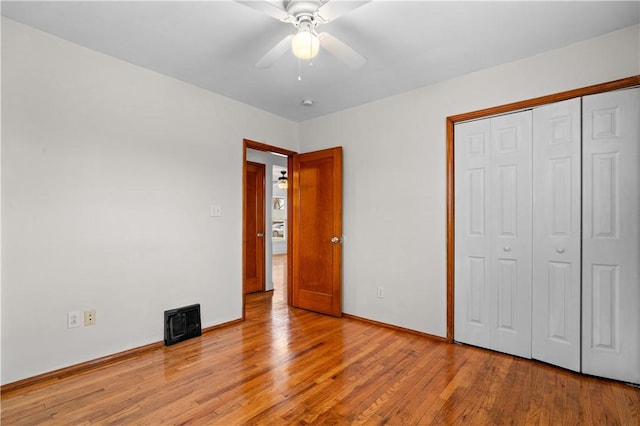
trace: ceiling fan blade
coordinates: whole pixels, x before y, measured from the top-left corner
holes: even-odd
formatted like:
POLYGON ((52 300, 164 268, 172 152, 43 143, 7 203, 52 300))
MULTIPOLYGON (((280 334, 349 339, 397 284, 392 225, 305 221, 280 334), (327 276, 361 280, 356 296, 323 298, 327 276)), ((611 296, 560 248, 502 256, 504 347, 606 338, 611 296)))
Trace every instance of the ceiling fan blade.
POLYGON ((358 8, 371 1, 372 0, 362 0, 358 1, 344 0, 329 0, 315 12, 315 17, 322 23, 327 23, 349 12, 358 8))
POLYGON ((334 56, 336 57, 348 65, 351 69, 357 69, 363 66, 366 62, 365 58, 350 47, 335 37, 325 32, 318 34, 321 46, 334 56))
POLYGON ((282 5, 282 1, 276 2, 277 1, 261 0, 235 0, 236 2, 244 5, 268 15, 283 22, 290 22, 294 18, 290 15, 283 9, 276 4, 282 5))
POLYGON ((279 42, 260 59, 255 65, 256 68, 268 68, 288 50, 291 48, 291 41, 295 35, 288 35, 283 39, 279 42))

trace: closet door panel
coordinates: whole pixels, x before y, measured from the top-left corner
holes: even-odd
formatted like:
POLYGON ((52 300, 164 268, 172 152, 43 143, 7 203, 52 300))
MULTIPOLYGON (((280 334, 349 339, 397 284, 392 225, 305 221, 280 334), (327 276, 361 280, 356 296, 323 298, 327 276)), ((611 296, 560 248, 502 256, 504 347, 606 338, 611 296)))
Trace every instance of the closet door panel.
POLYGON ((532 337, 532 358, 576 371, 580 370, 580 230, 581 116, 581 99, 573 99, 540 107, 533 110, 533 230, 532 337))
POLYGON ((490 125, 488 120, 456 124, 454 154, 456 159, 455 176, 455 271, 455 307, 454 311, 455 321, 454 337, 456 341, 489 348, 489 319, 490 301, 488 300, 489 248, 490 241, 488 233, 487 210, 489 205, 490 135, 490 125))
POLYGON ((532 130, 531 111, 524 111, 491 119, 492 156, 491 195, 490 213, 491 221, 491 245, 490 286, 495 307, 491 311, 491 335, 492 349, 527 358, 531 358, 531 240, 532 236, 531 221, 532 202, 531 177, 531 134, 532 130))
POLYGON ((640 89, 629 89, 584 97, 583 102, 583 260, 582 268, 583 282, 582 370, 586 373, 640 384, 640 149, 640 89))

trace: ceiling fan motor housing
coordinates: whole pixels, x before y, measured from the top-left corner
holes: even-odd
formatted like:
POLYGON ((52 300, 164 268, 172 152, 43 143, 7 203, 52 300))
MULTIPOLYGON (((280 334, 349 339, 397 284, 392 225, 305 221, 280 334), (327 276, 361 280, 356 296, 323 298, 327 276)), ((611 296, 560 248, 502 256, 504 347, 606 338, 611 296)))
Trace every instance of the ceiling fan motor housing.
POLYGON ((293 0, 288 2, 286 11, 291 16, 295 17, 294 25, 298 26, 302 22, 312 22, 315 26, 315 21, 314 14, 317 10, 324 3, 320 0, 293 0))

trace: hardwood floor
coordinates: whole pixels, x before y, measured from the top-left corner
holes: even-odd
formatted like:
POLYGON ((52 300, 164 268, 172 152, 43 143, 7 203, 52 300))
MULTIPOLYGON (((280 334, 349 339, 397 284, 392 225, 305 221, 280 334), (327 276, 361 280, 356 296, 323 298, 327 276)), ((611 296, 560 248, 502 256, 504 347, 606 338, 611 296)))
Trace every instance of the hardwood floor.
POLYGON ((287 254, 277 254, 272 256, 272 278, 274 285, 275 295, 279 297, 284 297, 285 292, 284 290, 287 284, 287 254))
POLYGON ((17 390, 2 395, 2 425, 54 424, 59 425, 104 424, 146 425, 172 424, 216 425, 257 424, 384 424, 403 425, 426 424, 640 424, 640 389, 614 382, 583 376, 543 364, 475 348, 438 342, 427 338, 350 319, 339 319, 290 308, 285 305, 281 286, 274 292, 250 294, 247 298, 247 321, 184 342, 82 374, 17 390))

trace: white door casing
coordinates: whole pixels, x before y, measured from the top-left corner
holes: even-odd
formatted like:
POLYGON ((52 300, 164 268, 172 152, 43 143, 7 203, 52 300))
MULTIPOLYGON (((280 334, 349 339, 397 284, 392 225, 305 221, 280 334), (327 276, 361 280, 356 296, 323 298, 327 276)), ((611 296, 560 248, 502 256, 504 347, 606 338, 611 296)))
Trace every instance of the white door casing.
POLYGON ((640 384, 640 148, 640 89, 636 88, 583 97, 583 199, 582 318, 582 370, 586 373, 640 384))
POLYGON ((580 371, 580 305, 581 193, 581 98, 545 105, 533 110, 533 219, 533 272, 532 295, 532 358, 576 371, 580 371))

